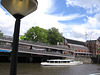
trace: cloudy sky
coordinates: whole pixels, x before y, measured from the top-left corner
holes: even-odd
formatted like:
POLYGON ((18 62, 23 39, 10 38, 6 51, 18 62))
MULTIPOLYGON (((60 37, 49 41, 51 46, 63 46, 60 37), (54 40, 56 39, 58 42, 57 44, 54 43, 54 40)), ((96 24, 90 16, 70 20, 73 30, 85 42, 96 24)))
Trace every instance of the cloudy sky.
MULTIPOLYGON (((48 29, 52 27, 56 27, 62 34, 63 32, 63 36, 67 38, 76 40, 83 41, 90 39, 94 39, 93 40, 97 39, 100 35, 100 0, 38 0, 38 9, 34 12, 27 16, 22 19, 21 22, 20 35, 24 35, 25 32, 30 28, 34 26, 38 26, 45 29, 48 29)), ((13 34, 14 27, 15 21, 14 17, 9 14, 0 4, 0 28, 4 34, 4 35, 8 35, 12 36, 13 34)))

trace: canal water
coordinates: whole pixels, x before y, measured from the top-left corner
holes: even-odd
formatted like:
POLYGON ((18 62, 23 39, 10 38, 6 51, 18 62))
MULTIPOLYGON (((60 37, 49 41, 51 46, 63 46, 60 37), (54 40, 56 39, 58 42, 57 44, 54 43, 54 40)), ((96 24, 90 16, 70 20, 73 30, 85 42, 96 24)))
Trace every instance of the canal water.
MULTIPOLYGON (((87 64, 79 65, 75 66, 77 65, 73 66, 41 66, 40 64, 28 63, 18 63, 18 66, 17 75, 88 75, 94 73, 100 73, 100 64, 87 64)), ((0 75, 9 75, 10 63, 0 63, 0 75)))

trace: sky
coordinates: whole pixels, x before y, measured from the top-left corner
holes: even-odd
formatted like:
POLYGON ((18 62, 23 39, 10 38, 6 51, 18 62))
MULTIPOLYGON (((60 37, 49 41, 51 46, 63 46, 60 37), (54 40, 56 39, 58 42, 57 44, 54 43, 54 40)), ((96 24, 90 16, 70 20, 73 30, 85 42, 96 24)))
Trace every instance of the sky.
MULTIPOLYGON (((24 35, 24 33, 26 33, 29 28, 36 26, 38 26, 45 29, 49 29, 53 27, 57 28, 58 29, 60 33, 62 33, 65 38, 81 41, 92 40, 96 40, 99 36, 100 38, 100 0, 38 0, 38 7, 36 11, 28 15, 21 19, 20 35, 24 35)), ((12 36, 14 31, 15 18, 7 11, 3 8, 1 4, 0 5, 0 28, 4 34, 5 35, 7 35, 12 36)))

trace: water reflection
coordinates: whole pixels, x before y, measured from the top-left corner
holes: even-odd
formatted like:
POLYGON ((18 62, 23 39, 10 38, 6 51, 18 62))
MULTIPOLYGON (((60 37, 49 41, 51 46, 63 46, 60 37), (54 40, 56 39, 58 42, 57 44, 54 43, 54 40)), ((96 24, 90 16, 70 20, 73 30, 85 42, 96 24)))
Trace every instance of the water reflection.
MULTIPOLYGON (((18 68, 17 72, 18 74, 16 75, 88 75, 94 73, 100 73, 100 65, 96 64, 86 64, 74 66, 41 66, 40 64, 26 63, 18 63, 18 68)), ((8 63, 0 63, 0 75, 9 75, 10 64, 8 63)))

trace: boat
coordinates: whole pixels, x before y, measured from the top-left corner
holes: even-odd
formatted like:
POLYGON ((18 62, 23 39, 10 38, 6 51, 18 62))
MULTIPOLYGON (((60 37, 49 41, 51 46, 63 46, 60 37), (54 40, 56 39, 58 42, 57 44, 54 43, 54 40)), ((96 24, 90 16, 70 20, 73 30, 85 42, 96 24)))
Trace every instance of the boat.
POLYGON ((59 60, 47 60, 47 62, 41 62, 41 65, 46 66, 59 66, 72 65, 76 65, 83 64, 83 62, 79 61, 69 60, 71 59, 67 60, 63 60, 57 59, 59 60))
POLYGON ((95 73, 93 74, 88 74, 91 75, 100 75, 100 73, 95 73))

